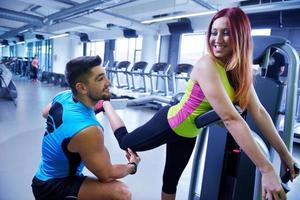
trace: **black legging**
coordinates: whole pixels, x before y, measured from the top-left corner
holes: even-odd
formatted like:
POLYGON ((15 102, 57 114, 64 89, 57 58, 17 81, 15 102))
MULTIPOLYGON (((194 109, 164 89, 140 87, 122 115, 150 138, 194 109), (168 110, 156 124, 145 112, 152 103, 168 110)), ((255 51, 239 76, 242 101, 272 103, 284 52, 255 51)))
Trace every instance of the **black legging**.
POLYGON ((32 79, 37 79, 38 69, 38 68, 32 66, 32 79))
POLYGON ((166 160, 163 177, 163 185, 162 189, 164 193, 172 194, 176 193, 177 185, 180 177, 182 173, 188 162, 193 150, 195 144, 196 138, 187 138, 179 136, 171 129, 168 123, 167 114, 170 106, 166 106, 160 110, 146 123, 140 127, 129 133, 125 127, 121 127, 115 131, 115 135, 121 148, 125 150, 130 147, 134 151, 144 151, 152 149, 157 147, 163 144, 167 144, 166 153, 166 160))

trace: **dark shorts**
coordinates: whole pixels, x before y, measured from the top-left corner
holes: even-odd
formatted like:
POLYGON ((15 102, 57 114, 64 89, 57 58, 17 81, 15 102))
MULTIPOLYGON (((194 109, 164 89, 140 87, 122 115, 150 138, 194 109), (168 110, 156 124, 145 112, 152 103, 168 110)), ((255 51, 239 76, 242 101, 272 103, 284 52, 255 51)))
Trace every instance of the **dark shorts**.
POLYGON ((48 181, 42 181, 35 177, 33 178, 32 183, 32 190, 36 200, 66 200, 77 199, 77 197, 80 187, 86 176, 75 176, 73 177, 59 178, 47 180, 48 181))

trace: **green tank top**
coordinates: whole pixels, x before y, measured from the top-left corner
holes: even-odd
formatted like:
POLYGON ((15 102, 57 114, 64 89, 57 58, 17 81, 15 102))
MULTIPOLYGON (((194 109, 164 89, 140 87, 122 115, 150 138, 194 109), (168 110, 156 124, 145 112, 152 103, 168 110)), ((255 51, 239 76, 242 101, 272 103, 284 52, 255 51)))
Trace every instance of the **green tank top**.
MULTIPOLYGON (((186 87, 185 93, 180 102, 170 108, 167 115, 169 124, 172 129, 173 129, 175 133, 181 136, 191 138, 195 137, 201 133, 202 129, 198 129, 195 124, 195 118, 200 115, 212 109, 212 108, 201 88, 199 84, 191 80, 189 80, 186 87)), ((216 62, 217 68, 219 73, 223 84, 227 93, 232 101, 234 100, 235 93, 233 88, 230 84, 224 67, 220 64, 216 62)))

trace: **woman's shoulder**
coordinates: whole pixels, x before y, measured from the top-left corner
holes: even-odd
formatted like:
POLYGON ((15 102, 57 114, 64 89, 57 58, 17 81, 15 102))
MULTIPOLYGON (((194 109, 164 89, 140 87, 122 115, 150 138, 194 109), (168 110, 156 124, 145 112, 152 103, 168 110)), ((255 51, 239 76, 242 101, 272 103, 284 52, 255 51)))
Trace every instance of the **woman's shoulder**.
POLYGON ((196 66, 198 67, 202 67, 200 68, 204 67, 208 67, 217 65, 216 64, 216 60, 215 62, 214 58, 209 55, 205 55, 203 56, 197 61, 196 66))
POLYGON ((195 65, 195 69, 198 70, 210 70, 214 69, 216 65, 217 65, 215 60, 209 55, 205 55, 203 56, 199 59, 195 65))
POLYGON ((215 60, 210 56, 208 55, 204 55, 199 59, 195 65, 195 66, 191 74, 191 79, 194 80, 198 77, 204 75, 202 74, 207 74, 207 75, 215 73, 217 69, 215 60))

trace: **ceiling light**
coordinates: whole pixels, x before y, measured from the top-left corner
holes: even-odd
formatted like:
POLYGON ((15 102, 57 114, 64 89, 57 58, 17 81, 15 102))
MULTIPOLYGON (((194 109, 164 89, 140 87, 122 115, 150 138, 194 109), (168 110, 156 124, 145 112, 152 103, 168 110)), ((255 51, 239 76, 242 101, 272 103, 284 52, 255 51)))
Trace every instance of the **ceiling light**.
POLYGON ((51 36, 48 38, 51 39, 58 38, 65 37, 69 36, 69 33, 65 33, 63 34, 62 34, 51 36))
POLYGON ((176 19, 183 18, 195 17, 199 16, 208 15, 216 13, 215 9, 214 11, 210 11, 197 13, 186 14, 174 16, 170 16, 166 17, 157 18, 149 20, 142 21, 141 23, 145 24, 149 24, 151 23, 167 21, 176 19))

